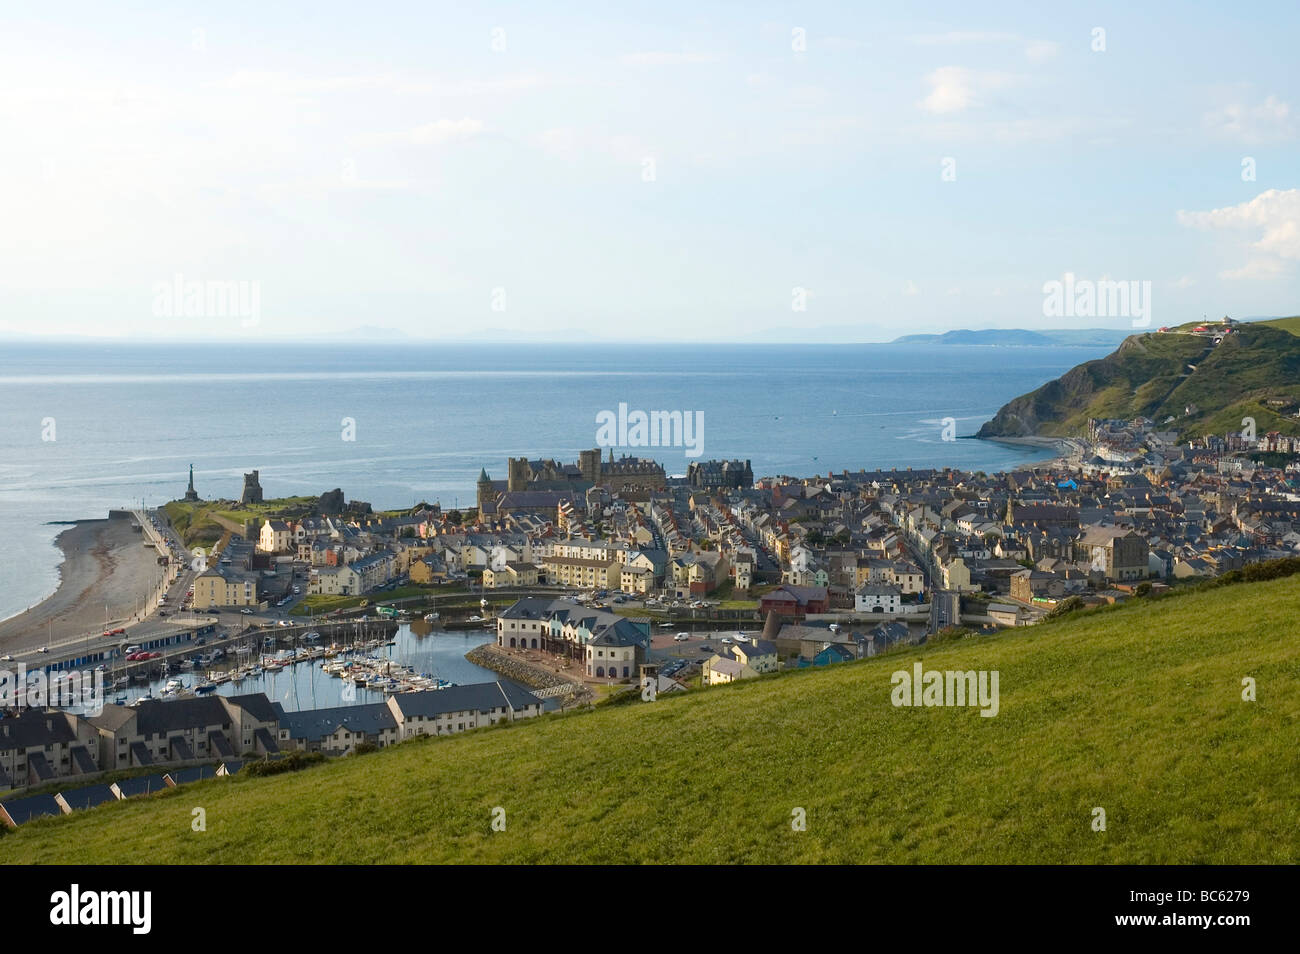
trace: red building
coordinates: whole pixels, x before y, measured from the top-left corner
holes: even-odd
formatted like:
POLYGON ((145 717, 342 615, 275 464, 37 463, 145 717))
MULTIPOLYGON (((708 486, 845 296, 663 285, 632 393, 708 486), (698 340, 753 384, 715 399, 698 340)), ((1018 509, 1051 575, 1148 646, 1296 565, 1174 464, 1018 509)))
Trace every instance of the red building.
POLYGON ((760 611, 764 613, 773 612, 783 616, 797 616, 826 613, 829 605, 827 588, 823 587, 814 587, 785 585, 764 595, 760 601, 760 611))

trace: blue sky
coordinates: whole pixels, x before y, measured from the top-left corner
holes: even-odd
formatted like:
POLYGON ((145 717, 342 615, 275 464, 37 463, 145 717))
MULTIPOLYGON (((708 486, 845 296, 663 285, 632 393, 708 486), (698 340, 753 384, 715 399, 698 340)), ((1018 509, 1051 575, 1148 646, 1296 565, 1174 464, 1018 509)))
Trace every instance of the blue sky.
POLYGON ((1215 316, 1300 313, 1300 89, 1288 38, 1300 34, 1295 4, 1147 4, 927 4, 922 16, 891 4, 485 4, 227 4, 183 10, 143 4, 62 4, 7 12, 0 28, 0 336, 73 335, 254 341, 351 335, 361 328, 426 339, 868 341, 961 327, 1124 327, 1126 319, 1045 318, 1043 283, 1063 277, 1150 282, 1154 324, 1215 316), (183 282, 241 282, 256 289, 256 315, 182 314, 158 307, 158 291, 183 282))

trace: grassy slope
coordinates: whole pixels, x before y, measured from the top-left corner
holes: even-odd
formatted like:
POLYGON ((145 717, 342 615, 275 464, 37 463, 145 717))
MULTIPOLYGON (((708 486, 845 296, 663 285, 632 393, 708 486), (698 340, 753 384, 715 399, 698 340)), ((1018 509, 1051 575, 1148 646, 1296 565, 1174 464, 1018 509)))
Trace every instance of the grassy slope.
POLYGON ((41 821, 0 839, 0 859, 11 862, 665 862, 916 862, 1293 863, 1300 859, 1300 643, 1294 624, 1300 577, 1137 604, 1047 625, 815 671, 795 672, 688 695, 421 742, 272 779, 218 780, 57 820, 41 821), (890 674, 919 658, 927 667, 999 670, 1002 712, 983 719, 976 709, 891 707, 890 674), (1241 701, 1241 679, 1249 674, 1258 680, 1258 702, 1241 701), (488 822, 494 805, 507 809, 507 831, 493 833, 488 822), (795 805, 808 810, 808 831, 792 832, 789 821, 795 805), (208 831, 190 832, 191 809, 206 808, 208 831), (1093 806, 1107 810, 1108 831, 1090 830, 1093 806))
POLYGON ((1280 318, 1267 321, 1260 323, 1287 331, 1293 335, 1300 336, 1300 316, 1290 316, 1292 317, 1280 318))
POLYGON ((1162 423, 1168 415, 1176 418, 1172 426, 1191 436, 1240 430, 1242 417, 1254 416, 1260 433, 1273 429, 1300 434, 1300 421, 1276 415, 1260 403, 1266 397, 1300 398, 1300 344, 1285 329, 1258 324, 1247 325, 1217 348, 1204 339, 1185 335, 1148 334, 1131 337, 1111 356, 1079 365, 1054 381, 1005 405, 994 419, 980 428, 980 436, 1025 434, 1070 435, 1083 433, 1089 417, 1130 419, 1141 414, 1162 423), (1201 412, 1190 417, 1183 416, 1186 405, 1196 404, 1201 412))

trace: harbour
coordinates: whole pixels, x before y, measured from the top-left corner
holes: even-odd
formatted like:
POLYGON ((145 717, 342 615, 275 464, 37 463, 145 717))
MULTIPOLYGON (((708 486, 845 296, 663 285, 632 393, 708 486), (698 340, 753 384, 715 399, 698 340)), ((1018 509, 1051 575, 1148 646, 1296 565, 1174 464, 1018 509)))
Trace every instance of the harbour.
POLYGON ((155 678, 121 685, 119 678, 107 692, 107 701, 125 706, 147 699, 182 698, 214 693, 229 696, 263 693, 290 712, 382 701, 394 692, 431 691, 448 686, 493 681, 498 675, 465 659, 465 653, 492 640, 492 634, 482 629, 462 631, 437 630, 421 622, 400 624, 391 636, 328 644, 303 637, 291 646, 267 646, 253 651, 247 646, 198 651, 168 662, 155 678))

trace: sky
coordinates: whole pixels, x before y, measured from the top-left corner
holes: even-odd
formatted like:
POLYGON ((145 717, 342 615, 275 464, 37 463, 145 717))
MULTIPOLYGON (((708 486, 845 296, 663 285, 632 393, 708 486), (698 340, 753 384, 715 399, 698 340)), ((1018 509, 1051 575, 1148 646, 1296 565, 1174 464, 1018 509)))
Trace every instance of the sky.
POLYGON ((871 341, 958 328, 1127 327, 1131 315, 1047 315, 1045 285, 1056 280, 1149 282, 1150 321, 1300 314, 1300 78, 1289 39, 1300 34, 1298 4, 980 4, 658 3, 533 3, 440 3, 4 4, 0 22, 0 337, 61 336, 267 342, 343 338, 531 341, 871 341))

